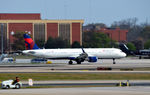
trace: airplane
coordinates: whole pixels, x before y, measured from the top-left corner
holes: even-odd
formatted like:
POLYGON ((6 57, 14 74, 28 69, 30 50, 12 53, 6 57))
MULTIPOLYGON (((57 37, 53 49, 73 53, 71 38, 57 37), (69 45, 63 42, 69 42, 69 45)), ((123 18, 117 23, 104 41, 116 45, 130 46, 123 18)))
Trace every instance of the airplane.
POLYGON ((122 44, 119 44, 120 49, 128 55, 131 55, 139 57, 140 60, 142 57, 149 57, 150 59, 150 49, 146 49, 133 51, 128 49, 128 48, 125 44, 121 43, 122 44))
POLYGON ((85 49, 81 48, 78 48, 74 49, 70 48, 60 49, 40 49, 28 34, 24 34, 23 37, 24 35, 25 45, 27 50, 23 50, 22 53, 25 54, 34 56, 48 59, 67 59, 69 60, 68 64, 72 65, 74 60, 75 62, 76 60, 77 64, 82 64, 80 63, 86 61, 91 62, 97 62, 98 59, 113 59, 113 64, 116 64, 115 59, 123 58, 127 55, 119 49, 115 48, 83 48, 85 49))

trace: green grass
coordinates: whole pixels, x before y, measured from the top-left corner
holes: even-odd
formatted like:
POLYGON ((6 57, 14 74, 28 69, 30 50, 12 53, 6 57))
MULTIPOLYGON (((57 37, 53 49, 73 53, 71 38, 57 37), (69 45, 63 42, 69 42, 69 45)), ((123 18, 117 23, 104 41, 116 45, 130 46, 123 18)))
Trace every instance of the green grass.
POLYGON ((32 59, 37 57, 26 55, 20 55, 15 57, 17 58, 15 59, 32 59))
POLYGON ((95 73, 97 74, 91 73, 0 73, 0 81, 11 79, 13 79, 17 76, 21 78, 19 79, 22 80, 26 81, 30 78, 31 78, 35 81, 48 80, 150 80, 150 74, 146 73, 140 74, 136 73, 130 74, 118 74, 114 73, 116 74, 110 73, 95 73))
POLYGON ((143 67, 139 68, 123 68, 119 70, 121 71, 150 71, 150 67, 143 67))
POLYGON ((150 71, 150 68, 148 67, 144 67, 146 68, 136 68, 133 70, 142 71, 150 71))

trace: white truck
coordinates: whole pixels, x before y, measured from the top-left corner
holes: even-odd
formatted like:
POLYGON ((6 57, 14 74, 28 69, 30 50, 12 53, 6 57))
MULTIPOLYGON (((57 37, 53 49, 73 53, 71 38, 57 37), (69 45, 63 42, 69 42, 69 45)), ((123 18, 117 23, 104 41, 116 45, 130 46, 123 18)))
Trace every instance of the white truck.
POLYGON ((10 58, 12 57, 8 58, 4 58, 1 62, 4 63, 14 63, 14 61, 15 63, 14 58, 10 58))
POLYGON ((8 88, 20 89, 22 87, 22 83, 20 82, 16 82, 18 83, 13 84, 14 80, 5 80, 7 81, 2 81, 1 86, 2 89, 10 89, 8 88))

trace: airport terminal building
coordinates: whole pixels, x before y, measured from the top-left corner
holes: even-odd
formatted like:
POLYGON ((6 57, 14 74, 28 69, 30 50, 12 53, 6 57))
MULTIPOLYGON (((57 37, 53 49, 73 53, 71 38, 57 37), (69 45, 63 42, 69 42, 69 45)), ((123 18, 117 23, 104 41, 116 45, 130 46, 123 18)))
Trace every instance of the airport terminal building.
POLYGON ((26 14, 28 13, 22 14, 17 13, 19 14, 13 13, 15 14, 9 13, 1 13, 0 15, 0 31, 3 31, 5 47, 9 47, 9 45, 13 44, 14 40, 13 36, 15 32, 21 31, 26 32, 32 35, 32 36, 35 41, 37 40, 41 40, 48 41, 46 40, 50 37, 57 38, 55 37, 60 37, 64 39, 67 39, 70 43, 71 44, 75 41, 81 42, 79 43, 82 44, 82 26, 84 22, 83 20, 43 20, 41 19, 41 15, 38 13, 32 13, 26 14), (4 28, 1 29, 1 27, 2 27, 4 28))

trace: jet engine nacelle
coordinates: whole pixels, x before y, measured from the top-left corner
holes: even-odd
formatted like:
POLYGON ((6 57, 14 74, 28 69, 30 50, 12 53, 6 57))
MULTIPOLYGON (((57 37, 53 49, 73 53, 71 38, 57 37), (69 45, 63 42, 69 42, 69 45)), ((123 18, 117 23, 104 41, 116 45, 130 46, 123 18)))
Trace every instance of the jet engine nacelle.
POLYGON ((97 62, 98 58, 96 57, 88 57, 88 62, 97 62))

